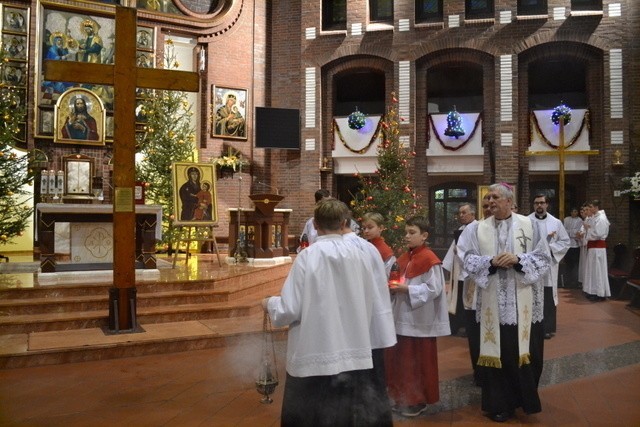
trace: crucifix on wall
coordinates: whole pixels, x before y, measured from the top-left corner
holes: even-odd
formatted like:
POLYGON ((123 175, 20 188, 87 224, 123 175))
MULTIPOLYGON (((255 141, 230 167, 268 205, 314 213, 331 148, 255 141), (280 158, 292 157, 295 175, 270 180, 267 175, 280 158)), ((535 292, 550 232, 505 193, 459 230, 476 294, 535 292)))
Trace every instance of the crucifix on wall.
POLYGON ((565 144, 565 134, 564 130, 565 122, 565 115, 561 115, 558 122, 559 128, 559 132, 558 149, 549 151, 526 151, 524 155, 531 156, 558 156, 559 166, 559 192, 558 196, 559 212, 559 217, 561 221, 565 218, 565 155, 595 155, 599 154, 599 150, 575 150, 567 151, 565 144))
POLYGON ((114 289, 110 292, 110 299, 117 295, 119 303, 113 319, 118 326, 115 330, 132 330, 136 328, 135 319, 135 230, 134 190, 135 182, 135 112, 136 88, 142 88, 199 92, 199 77, 197 73, 171 70, 140 68, 136 67, 136 9, 116 6, 115 22, 116 32, 115 61, 113 65, 100 64, 88 62, 75 62, 48 60, 44 61, 44 78, 50 81, 67 81, 72 80, 79 83, 114 85, 114 123, 113 162, 114 166, 113 177, 114 192, 113 209, 114 289))

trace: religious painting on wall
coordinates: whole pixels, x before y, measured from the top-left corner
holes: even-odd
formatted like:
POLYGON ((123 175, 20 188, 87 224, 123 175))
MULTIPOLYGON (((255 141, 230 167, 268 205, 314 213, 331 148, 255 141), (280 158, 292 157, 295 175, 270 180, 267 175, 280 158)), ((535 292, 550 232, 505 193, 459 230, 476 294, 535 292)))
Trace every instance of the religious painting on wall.
MULTIPOLYGON (((28 28, 29 8, 12 7, 0 4, 0 43, 4 51, 4 61, 0 74, 0 83, 11 87, 10 91, 18 97, 18 108, 26 107, 26 96, 28 81, 28 55, 29 39, 28 28)), ((14 135, 15 142, 14 146, 20 148, 26 148, 26 122, 22 121, 18 124, 20 131, 14 135)))
POLYGON ((17 8, 5 6, 2 12, 3 20, 3 31, 8 32, 25 34, 27 33, 28 17, 28 9, 17 8))
POLYGON ((54 132, 54 142, 63 143, 98 145, 104 145, 105 141, 105 123, 106 112, 101 100, 96 94, 86 89, 76 88, 72 88, 63 93, 58 100, 55 107, 54 118, 55 127, 54 132))
POLYGON ((154 50, 154 41, 155 43, 154 29, 149 27, 138 26, 136 34, 136 46, 137 50, 152 51, 154 50))
POLYGON ((6 33, 2 33, 2 44, 6 51, 10 60, 26 60, 27 56, 27 52, 28 44, 26 35, 19 35, 6 33))
POLYGON ((26 63, 14 62, 10 61, 6 62, 3 68, 2 81, 5 85, 20 87, 25 87, 27 82, 27 76, 26 63))
POLYGON ((173 176, 173 185, 174 225, 200 226, 210 226, 218 222, 216 182, 215 166, 211 163, 176 162, 172 164, 173 176))
POLYGON ((98 97, 106 110, 113 111, 113 86, 86 84, 81 85, 73 81, 65 82, 44 81, 43 64, 45 60, 71 61, 107 64, 113 64, 114 60, 115 40, 115 21, 113 16, 109 17, 81 13, 77 10, 60 10, 47 8, 48 2, 42 9, 41 27, 39 33, 40 37, 39 42, 43 53, 38 57, 40 73, 36 73, 38 76, 36 100, 38 107, 36 111, 36 136, 50 136, 40 125, 43 121, 39 116, 52 106, 56 104, 61 96, 70 88, 83 88, 91 91, 98 97))
POLYGON ((212 86, 212 136, 226 138, 247 139, 247 133, 246 124, 248 105, 247 106, 248 92, 246 89, 241 89, 216 86, 212 86))
POLYGON ((143 68, 155 68, 155 59, 154 50, 155 40, 154 29, 149 27, 138 26, 136 33, 136 66, 143 68))

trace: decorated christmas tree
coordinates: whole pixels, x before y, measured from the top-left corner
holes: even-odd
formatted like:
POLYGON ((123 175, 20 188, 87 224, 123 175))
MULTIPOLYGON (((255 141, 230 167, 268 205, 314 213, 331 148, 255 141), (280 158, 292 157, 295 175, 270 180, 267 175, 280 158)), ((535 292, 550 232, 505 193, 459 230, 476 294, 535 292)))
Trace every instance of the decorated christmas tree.
POLYGON ((405 222, 409 217, 420 215, 426 215, 426 210, 419 201, 419 197, 413 187, 413 182, 409 173, 410 160, 415 156, 415 152, 411 151, 409 147, 404 147, 400 141, 400 130, 397 106, 398 102, 393 92, 392 100, 381 122, 381 128, 382 140, 378 147, 377 156, 377 169, 374 175, 365 175, 359 174, 361 190, 353 196, 351 204, 355 217, 358 222, 363 214, 369 212, 379 212, 385 219, 383 236, 388 244, 397 252, 405 246, 403 242, 405 222))
MULTIPOLYGON (((145 198, 151 203, 161 205, 163 209, 163 235, 162 240, 166 246, 175 239, 175 231, 172 225, 174 211, 172 181, 172 162, 193 161, 195 146, 195 133, 191 120, 193 114, 185 92, 175 91, 146 90, 140 95, 141 101, 137 114, 144 123, 144 131, 137 134, 139 160, 136 165, 136 179, 146 184, 145 198)), ((164 61, 166 69, 179 69, 179 64, 176 60, 175 49, 171 40, 168 40, 164 61)))
MULTIPOLYGON (((16 142, 15 138, 20 132, 19 124, 24 121, 24 108, 20 102, 19 96, 14 88, 4 83, 0 83, 0 115, 2 119, 0 123, 0 247, 8 243, 11 238, 22 234, 27 226, 33 210, 26 202, 28 192, 24 190, 24 186, 31 183, 33 177, 28 165, 28 156, 22 155, 12 147, 16 142)), ((4 75, 4 68, 6 64, 6 50, 0 45, 0 75, 4 75)))

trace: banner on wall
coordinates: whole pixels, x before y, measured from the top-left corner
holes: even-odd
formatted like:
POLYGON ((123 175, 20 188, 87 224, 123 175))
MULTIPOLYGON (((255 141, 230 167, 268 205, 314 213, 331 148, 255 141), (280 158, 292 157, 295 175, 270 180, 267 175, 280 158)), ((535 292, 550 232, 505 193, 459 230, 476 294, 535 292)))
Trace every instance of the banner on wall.
POLYGON ((429 114, 429 133, 428 135, 429 147, 432 148, 432 144, 438 144, 444 149, 450 151, 456 151, 461 149, 469 144, 473 145, 477 143, 481 146, 482 124, 482 113, 460 113, 461 125, 465 132, 465 134, 457 138, 445 135, 445 131, 448 127, 447 114, 429 114))
MULTIPOLYGON (((550 118, 554 110, 549 110, 533 110, 530 116, 530 141, 532 150, 542 150, 557 149, 559 145, 559 125, 555 125, 550 118)), ((564 144, 565 148, 574 148, 580 150, 589 150, 590 125, 589 120, 589 110, 585 109, 571 109, 571 121, 564 126, 564 144)))
POLYGON ((366 117, 365 127, 357 130, 349 127, 347 117, 334 118, 333 123, 333 139, 332 156, 334 165, 333 172, 337 174, 368 173, 373 173, 377 167, 377 148, 382 139, 380 128, 382 115, 372 115, 366 117))

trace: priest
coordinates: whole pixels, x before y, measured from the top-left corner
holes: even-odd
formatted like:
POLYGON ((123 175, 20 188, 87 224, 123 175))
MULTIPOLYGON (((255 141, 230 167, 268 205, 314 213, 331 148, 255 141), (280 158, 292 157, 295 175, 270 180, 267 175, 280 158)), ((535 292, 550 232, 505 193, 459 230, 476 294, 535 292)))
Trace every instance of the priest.
POLYGON ((551 267, 544 279, 544 339, 550 339, 556 334, 556 316, 558 301, 558 280, 559 264, 569 249, 570 245, 570 239, 568 234, 562 223, 559 219, 548 213, 549 199, 543 194, 537 194, 534 199, 534 211, 528 216, 533 222, 537 222, 541 230, 542 235, 546 237, 550 249, 551 261, 551 267))
POLYGON ((502 183, 489 186, 489 203, 492 216, 482 221, 469 224, 462 233, 458 242, 458 252, 465 270, 475 282, 477 287, 477 319, 480 323, 480 355, 477 363, 482 389, 482 409, 492 421, 505 422, 514 415, 515 409, 520 407, 528 414, 538 413, 542 410, 537 388, 542 371, 544 339, 543 320, 543 279, 550 266, 549 248, 537 225, 529 218, 512 212, 513 191, 510 185, 502 183))

